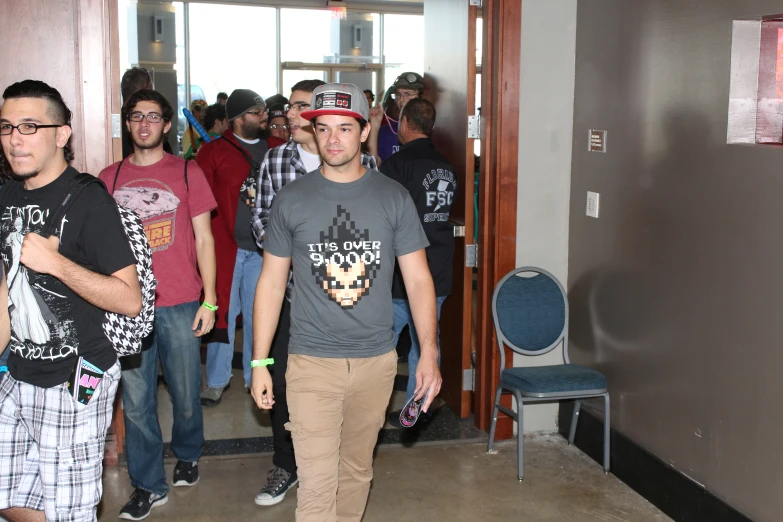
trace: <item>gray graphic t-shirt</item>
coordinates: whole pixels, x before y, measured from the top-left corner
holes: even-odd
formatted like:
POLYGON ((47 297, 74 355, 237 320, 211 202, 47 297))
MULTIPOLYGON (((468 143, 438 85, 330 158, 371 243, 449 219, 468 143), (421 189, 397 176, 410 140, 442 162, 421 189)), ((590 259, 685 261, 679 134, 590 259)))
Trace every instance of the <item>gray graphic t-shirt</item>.
POLYGON ((369 170, 358 180, 347 184, 328 181, 318 170, 288 184, 279 192, 273 204, 265 241, 265 251, 279 257, 292 257, 294 284, 292 299, 290 353, 333 358, 359 358, 380 356, 393 349, 393 310, 391 288, 395 258, 427 247, 428 243, 414 204, 407 190, 376 170, 369 170))

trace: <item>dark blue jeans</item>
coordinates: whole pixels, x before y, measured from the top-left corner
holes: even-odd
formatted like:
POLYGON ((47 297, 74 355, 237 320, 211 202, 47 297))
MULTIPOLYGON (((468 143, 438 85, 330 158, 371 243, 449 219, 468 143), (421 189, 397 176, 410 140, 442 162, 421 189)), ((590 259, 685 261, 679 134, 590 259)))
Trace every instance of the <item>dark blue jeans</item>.
POLYGON ((158 360, 160 360, 173 405, 173 424, 171 449, 178 460, 197 462, 201 454, 204 441, 203 422, 200 395, 202 376, 200 354, 200 339, 195 337, 191 328, 199 303, 193 302, 169 307, 157 307, 153 331, 140 354, 122 358, 122 392, 126 429, 126 446, 128 467, 132 486, 161 495, 168 491, 163 462, 163 444, 157 409, 158 360))
MULTIPOLYGON (((417 366, 420 356, 420 347, 414 324, 413 319, 408 300, 404 299, 393 299, 394 311, 394 322, 393 326, 394 338, 394 345, 396 346, 398 341, 399 335, 405 326, 409 324, 411 341, 411 348, 408 357, 408 367, 409 375, 407 389, 406 402, 413 397, 416 386, 416 374, 417 366)), ((437 319, 440 320, 441 311, 442 305, 448 296, 436 296, 437 314, 437 319)), ((438 329, 438 364, 440 367, 440 355, 439 326, 438 329)))

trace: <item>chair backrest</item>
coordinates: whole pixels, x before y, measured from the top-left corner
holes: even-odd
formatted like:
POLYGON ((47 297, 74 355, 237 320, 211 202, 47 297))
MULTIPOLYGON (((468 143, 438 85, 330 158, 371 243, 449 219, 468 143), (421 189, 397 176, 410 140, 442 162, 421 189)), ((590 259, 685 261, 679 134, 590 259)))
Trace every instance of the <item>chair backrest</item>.
POLYGON ((505 367, 504 344, 518 353, 531 356, 542 355, 549 352, 563 342, 564 360, 568 362, 567 350, 568 302, 564 288, 552 274, 540 268, 527 266, 514 269, 503 277, 496 286, 493 296, 492 305, 493 318, 501 357, 501 369, 505 367))

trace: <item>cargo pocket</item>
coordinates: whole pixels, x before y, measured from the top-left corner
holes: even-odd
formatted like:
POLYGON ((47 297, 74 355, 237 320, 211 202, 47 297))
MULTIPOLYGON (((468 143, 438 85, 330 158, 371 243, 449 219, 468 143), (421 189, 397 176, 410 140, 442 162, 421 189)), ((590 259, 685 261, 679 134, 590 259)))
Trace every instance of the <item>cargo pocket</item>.
POLYGON ((57 455, 56 497, 55 506, 57 514, 67 514, 75 520, 92 520, 92 511, 100 501, 101 491, 101 481, 103 450, 104 445, 102 441, 96 440, 58 448, 57 455))

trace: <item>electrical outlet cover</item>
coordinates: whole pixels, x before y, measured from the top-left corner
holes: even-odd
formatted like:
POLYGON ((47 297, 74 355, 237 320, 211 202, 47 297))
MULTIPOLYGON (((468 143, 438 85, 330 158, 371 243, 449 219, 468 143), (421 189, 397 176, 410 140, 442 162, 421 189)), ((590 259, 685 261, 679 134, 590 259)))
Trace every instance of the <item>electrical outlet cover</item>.
POLYGON ((587 199, 586 214, 588 217, 599 218, 600 200, 600 194, 596 192, 587 191, 587 199))

